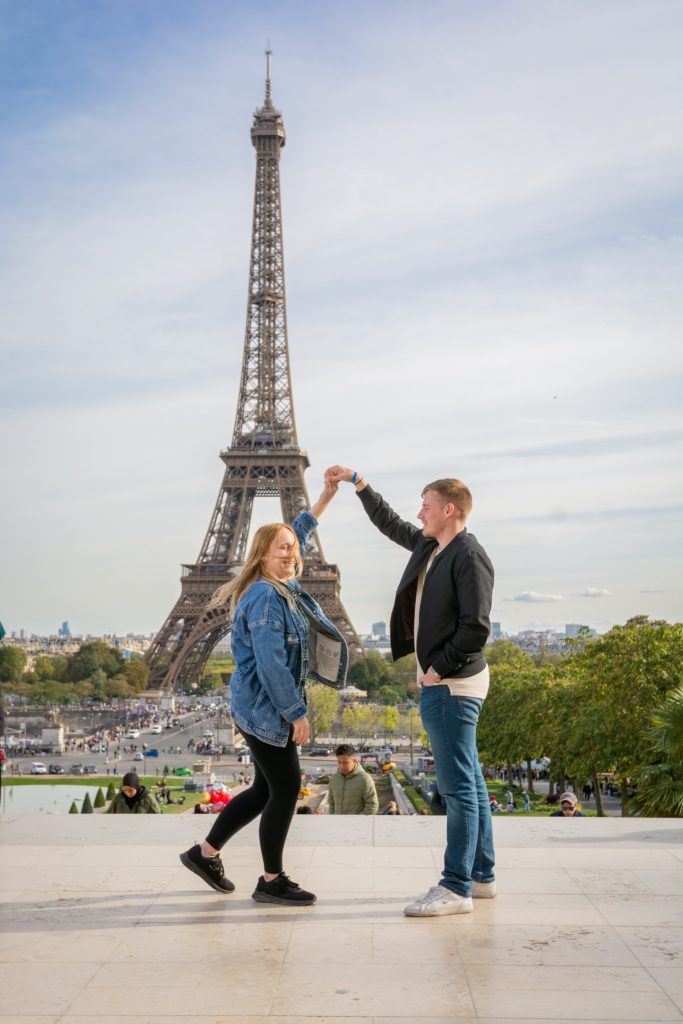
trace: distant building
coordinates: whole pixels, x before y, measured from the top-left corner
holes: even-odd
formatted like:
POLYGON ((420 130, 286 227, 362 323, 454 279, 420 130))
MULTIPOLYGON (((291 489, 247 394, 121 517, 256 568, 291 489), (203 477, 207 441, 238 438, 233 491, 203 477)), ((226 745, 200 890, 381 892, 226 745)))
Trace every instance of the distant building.
POLYGON ((380 622, 372 623, 372 635, 378 638, 383 638, 387 636, 387 629, 386 622, 380 622))
POLYGON ((579 638, 581 631, 585 631, 583 635, 590 637, 597 636, 596 631, 587 625, 577 624, 565 624, 565 634, 568 639, 575 639, 579 638))
POLYGON ((503 634, 500 622, 491 622, 491 635, 494 640, 502 639, 503 634))
POLYGON ((70 637, 71 633, 69 625, 69 622, 65 620, 59 628, 58 631, 58 635, 61 637, 70 637))

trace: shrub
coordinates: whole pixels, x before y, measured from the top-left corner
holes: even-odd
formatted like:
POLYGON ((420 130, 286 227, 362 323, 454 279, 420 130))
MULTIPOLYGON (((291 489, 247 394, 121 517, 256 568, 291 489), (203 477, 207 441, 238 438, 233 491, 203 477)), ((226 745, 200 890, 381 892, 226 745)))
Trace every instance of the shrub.
POLYGON ((92 801, 89 793, 86 793, 82 806, 81 813, 86 815, 86 813, 90 814, 94 813, 92 801))
POLYGON ((99 808, 106 806, 106 802, 105 797, 101 788, 99 788, 96 795, 94 802, 94 807, 99 808))
POLYGON ((77 814, 79 813, 78 808, 75 801, 72 801, 71 808, 70 806, 69 814, 77 814))
POLYGON ((113 800, 116 794, 116 789, 113 783, 114 782, 110 782, 107 789, 106 796, 106 800, 109 801, 113 800))

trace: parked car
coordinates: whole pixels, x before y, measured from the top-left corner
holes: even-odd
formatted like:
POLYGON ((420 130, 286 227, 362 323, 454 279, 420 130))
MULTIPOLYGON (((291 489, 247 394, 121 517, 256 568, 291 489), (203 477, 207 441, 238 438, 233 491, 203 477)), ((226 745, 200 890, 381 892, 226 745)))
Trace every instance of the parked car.
POLYGON ((145 753, 139 751, 135 753, 133 757, 133 761, 144 761, 145 757, 145 753))
POLYGON ((57 775, 64 774, 64 769, 62 765, 54 763, 56 764, 50 764, 48 769, 48 773, 52 775, 57 775))
POLYGON ((30 773, 33 775, 40 775, 47 774, 47 769, 46 765, 42 762, 35 761, 37 762, 32 762, 30 773))
POLYGON ((177 767, 172 769, 172 775, 177 776, 191 776, 193 773, 191 769, 184 767, 177 767))
POLYGON ((76 774, 80 775, 84 774, 84 769, 82 763, 76 763, 71 766, 69 770, 69 774, 76 774))
POLYGON ((322 757, 330 755, 332 753, 331 749, 325 748, 319 747, 321 748, 315 748, 311 750, 308 756, 315 757, 322 757))
POLYGON ((95 765, 90 764, 84 766, 83 773, 91 775, 97 774, 98 770, 95 765))
POLYGON ((157 735, 162 734, 163 730, 163 728, 161 725, 157 724, 158 725, 153 725, 150 730, 150 734, 157 735))
POLYGON ((149 757, 159 757, 159 750, 155 748, 153 748, 146 751, 146 756, 149 757))
POLYGON ((126 734, 126 738, 135 739, 140 737, 140 731, 136 729, 132 729, 126 734))

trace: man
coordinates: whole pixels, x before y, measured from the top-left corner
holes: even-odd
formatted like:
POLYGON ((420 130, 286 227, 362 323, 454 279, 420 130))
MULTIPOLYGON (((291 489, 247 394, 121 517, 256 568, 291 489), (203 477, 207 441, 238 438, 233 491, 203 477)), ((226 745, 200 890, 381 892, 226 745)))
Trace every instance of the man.
POLYGON ((152 792, 142 785, 137 773, 130 771, 123 776, 121 790, 116 794, 107 810, 109 814, 125 813, 140 814, 158 814, 162 812, 152 792))
POLYGON ((391 618, 391 646, 394 659, 416 652, 421 718, 427 732, 435 761, 438 790, 446 803, 447 841, 441 882, 404 908, 407 916, 425 917, 472 912, 472 898, 495 897, 493 837, 487 790, 479 764, 476 740, 476 725, 488 687, 488 669, 483 652, 489 633, 494 569, 485 551, 465 526, 473 504, 469 489, 458 479, 440 479, 424 487, 419 515, 422 530, 401 519, 358 472, 339 465, 327 469, 326 478, 353 483, 362 505, 374 525, 391 540, 412 552, 398 588, 391 618))
POLYGON ((378 798, 373 780, 363 769, 356 758, 353 746, 341 743, 336 750, 338 772, 330 778, 329 786, 328 805, 330 814, 356 814, 373 815, 377 814, 379 806, 378 798))
POLYGON ((552 812, 550 816, 555 817, 561 817, 576 816, 581 817, 585 816, 579 809, 578 799, 575 793, 568 791, 561 794, 560 799, 560 809, 552 812))

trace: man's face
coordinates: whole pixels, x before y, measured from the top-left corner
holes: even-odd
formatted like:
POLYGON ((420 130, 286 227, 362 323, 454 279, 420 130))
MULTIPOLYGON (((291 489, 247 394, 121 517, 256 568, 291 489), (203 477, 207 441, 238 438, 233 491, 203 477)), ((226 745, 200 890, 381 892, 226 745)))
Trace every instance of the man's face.
POLYGON ((572 803, 568 801, 563 801, 560 806, 562 811, 563 815, 568 816, 572 816, 575 814, 577 805, 572 803))
POLYGON ((351 755, 338 755, 337 758, 338 769, 341 775, 346 775, 353 771, 357 763, 357 759, 351 755))
POLYGON ((423 537, 434 537, 439 535, 453 514, 453 504, 445 502, 439 493, 428 489, 423 496, 422 504, 417 516, 423 525, 423 537))

